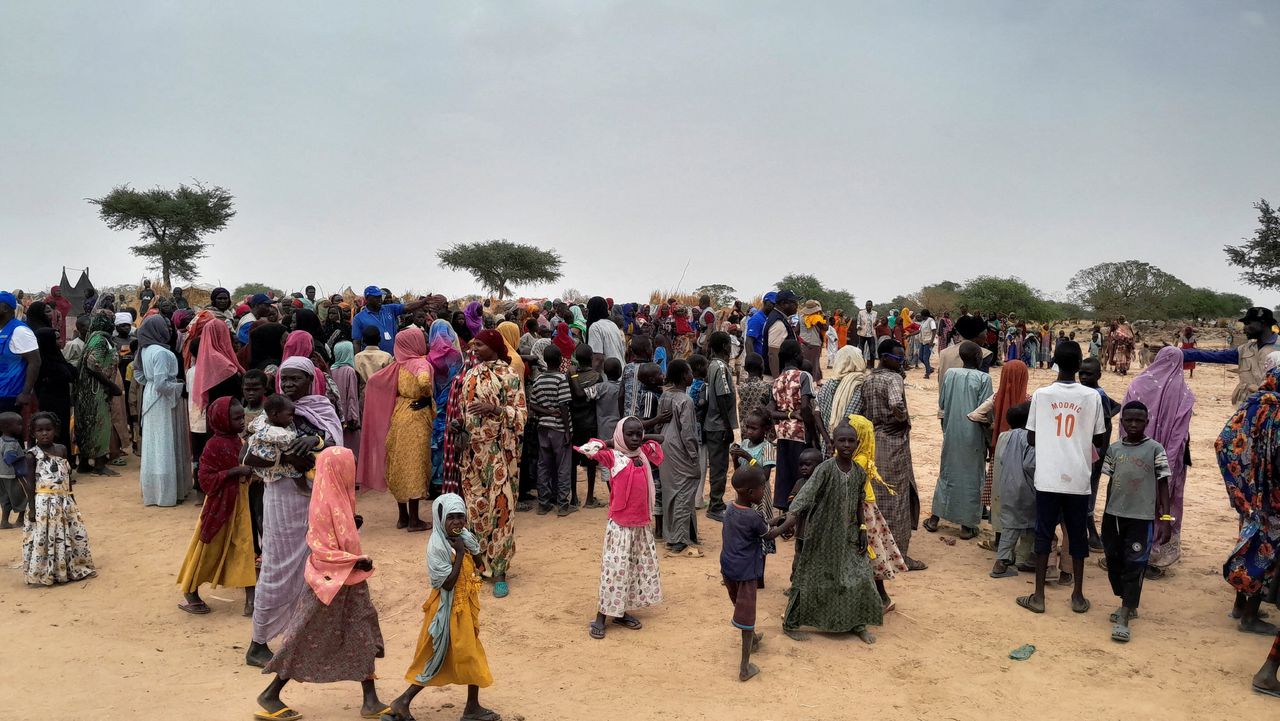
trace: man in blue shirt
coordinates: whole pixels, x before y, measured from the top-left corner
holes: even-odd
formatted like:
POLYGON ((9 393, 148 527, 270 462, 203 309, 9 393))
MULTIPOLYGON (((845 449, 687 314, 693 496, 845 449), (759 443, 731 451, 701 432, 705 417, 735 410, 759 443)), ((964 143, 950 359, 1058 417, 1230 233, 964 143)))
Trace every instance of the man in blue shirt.
POLYGON ((41 365, 41 358, 34 332, 14 315, 19 303, 11 292, 0 292, 0 412, 22 412, 34 398, 33 390, 41 365))
POLYGON ((379 348, 389 353, 394 353, 394 341, 398 328, 398 317, 404 313, 410 313, 429 304, 429 299, 425 298, 405 304, 395 303, 383 303, 384 291, 379 286, 371 285, 364 290, 364 308, 352 318, 352 336, 357 352, 363 348, 362 340, 364 328, 370 326, 378 328, 380 335, 379 348))
POLYGON ((777 294, 771 291, 764 295, 762 304, 763 308, 754 312, 747 320, 745 334, 751 341, 753 351, 763 357, 764 353, 764 328, 767 317, 773 309, 776 300, 777 294))
POLYGON ((1240 319, 1248 342, 1235 348, 1215 351, 1191 349, 1183 350, 1184 361, 1212 364, 1238 364, 1238 384, 1233 393, 1232 402, 1238 404, 1257 391, 1265 378, 1264 361, 1269 354, 1277 349, 1277 335, 1272 331, 1276 323, 1272 310, 1264 307, 1253 307, 1240 319))

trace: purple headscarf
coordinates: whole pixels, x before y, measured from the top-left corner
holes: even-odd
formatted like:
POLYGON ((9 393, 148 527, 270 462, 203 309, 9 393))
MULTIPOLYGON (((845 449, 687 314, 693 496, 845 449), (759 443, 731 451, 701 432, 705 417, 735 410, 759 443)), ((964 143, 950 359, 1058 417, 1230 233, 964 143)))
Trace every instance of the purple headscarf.
POLYGON ((479 301, 473 301, 468 304, 464 310, 464 315, 468 328, 474 336, 484 329, 483 306, 479 301))
POLYGON ((1183 373, 1183 352, 1176 347, 1168 346, 1159 351, 1154 361, 1131 382, 1122 402, 1140 401, 1147 407, 1149 422, 1146 432, 1148 436, 1161 444, 1166 452, 1171 474, 1170 493, 1175 532, 1180 529, 1186 470, 1184 462, 1186 445, 1189 439, 1189 428, 1195 397, 1187 385, 1183 373))
MULTIPOLYGON (((331 441, 339 444, 343 437, 342 425, 331 402, 323 395, 309 394, 295 401, 295 410, 314 426, 325 431, 331 441)), ((314 379, 318 371, 310 359, 304 357, 294 356, 283 360, 279 367, 281 371, 288 369, 300 371, 314 379)))

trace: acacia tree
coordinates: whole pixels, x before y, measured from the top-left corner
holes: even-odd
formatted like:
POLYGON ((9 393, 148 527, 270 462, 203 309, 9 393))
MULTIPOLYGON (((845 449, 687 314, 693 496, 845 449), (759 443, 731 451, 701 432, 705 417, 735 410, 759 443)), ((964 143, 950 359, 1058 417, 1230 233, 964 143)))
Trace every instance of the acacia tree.
POLYGON ((737 300, 736 295, 737 291, 734 287, 724 284, 711 284, 698 287, 695 292, 699 295, 705 294, 710 296, 714 307, 725 307, 737 300))
POLYGON ((1105 317, 1120 315, 1155 317, 1160 316, 1167 301, 1185 285, 1182 281, 1151 264, 1135 260, 1103 263, 1078 271, 1068 284, 1068 289, 1096 314, 1105 317))
POLYGON ((442 265, 449 269, 467 271, 485 289, 504 298, 512 293, 511 286, 530 283, 554 283, 561 277, 562 260, 557 252, 501 239, 470 243, 457 243, 436 253, 442 265))
POLYGON ((1023 319, 1044 319, 1048 311, 1039 292, 1020 278, 1014 277, 981 276, 968 280, 958 291, 958 300, 972 309, 980 311, 984 314, 994 312, 1012 313, 1023 319))
POLYGON ((1229 264, 1242 268, 1241 277, 1248 284, 1265 289, 1280 288, 1280 217, 1264 198, 1252 205, 1259 213, 1259 225, 1252 238, 1248 238, 1244 244, 1239 246, 1225 246, 1229 264))
POLYGON ((206 254, 208 243, 204 241, 204 236, 222 229, 235 214, 232 195, 224 188, 217 186, 207 187, 197 181, 191 186, 181 184, 174 190, 159 188, 138 192, 127 185, 116 186, 104 197, 86 200, 98 207, 100 218, 113 230, 139 230, 142 243, 129 248, 134 255, 147 259, 149 269, 160 270, 165 285, 172 286, 172 276, 192 281, 197 275, 196 261, 206 254))

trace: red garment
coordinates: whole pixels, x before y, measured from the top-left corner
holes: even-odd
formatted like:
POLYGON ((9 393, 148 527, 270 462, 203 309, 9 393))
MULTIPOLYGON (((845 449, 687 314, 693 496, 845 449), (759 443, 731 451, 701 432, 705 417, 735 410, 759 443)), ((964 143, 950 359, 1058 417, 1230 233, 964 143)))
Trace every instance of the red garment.
POLYGON ((199 463, 199 486, 206 495, 200 514, 200 541, 209 544, 233 515, 239 496, 239 478, 230 476, 228 471, 239 466, 239 457, 242 445, 241 437, 232 431, 230 424, 230 410, 233 397, 222 397, 210 404, 206 415, 209 429, 213 434, 205 444, 199 463))
POLYGON ((1005 415, 1009 409, 1030 400, 1027 393, 1028 383, 1028 369, 1025 363, 1019 360, 1005 362, 1001 369, 998 389, 994 399, 991 443, 993 447, 1000 434, 1010 428, 1005 415))
POLYGON ((199 351, 196 360, 191 391, 194 395, 196 408, 202 408, 208 405, 208 392, 215 386, 233 376, 245 372, 238 361, 230 337, 230 333, 225 324, 219 321, 210 323, 206 321, 201 327, 199 351))
POLYGON ((470 451, 464 442, 463 433, 454 427, 461 428, 463 412, 463 402, 460 397, 464 382, 468 372, 478 364, 475 354, 468 353, 463 366, 456 374, 450 388, 446 410, 444 454, 442 465, 442 489, 444 493, 454 493, 464 498, 461 479, 462 454, 470 451))
POLYGON ((574 353, 576 349, 576 344, 570 336, 569 331, 570 326, 568 322, 563 322, 557 326, 553 339, 554 345, 561 351, 562 357, 562 363, 566 360, 572 361, 574 353))

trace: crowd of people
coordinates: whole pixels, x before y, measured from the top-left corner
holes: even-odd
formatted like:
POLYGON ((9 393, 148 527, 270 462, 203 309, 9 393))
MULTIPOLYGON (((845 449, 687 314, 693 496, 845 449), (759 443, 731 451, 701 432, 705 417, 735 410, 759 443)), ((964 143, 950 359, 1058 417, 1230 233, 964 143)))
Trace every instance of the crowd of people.
MULTIPOLYGON (((753 304, 622 303, 600 296, 574 302, 451 301, 437 294, 402 300, 372 284, 358 297, 317 298, 314 286, 282 298, 260 293, 239 300, 215 287, 206 306, 194 309, 180 291, 160 296, 146 283, 135 308, 104 292, 77 309, 55 289, 34 303, 0 292, 0 471, 4 528, 22 525, 26 582, 47 587, 95 575, 88 534, 72 493, 73 476, 112 476, 136 454, 144 505, 173 506, 193 497, 202 508, 177 579, 185 613, 211 613, 198 591, 205 585, 245 589, 244 614, 253 617, 245 663, 276 675, 258 699, 260 719, 298 718, 280 696, 287 682, 360 681, 365 718, 412 719, 408 705, 424 685, 466 685, 465 719, 498 719, 477 697, 493 681, 478 633, 481 589, 507 597, 519 512, 564 515, 606 507, 598 606, 586 633, 598 641, 612 628, 640 630, 639 610, 663 602, 660 565, 701 559, 709 522, 721 525, 720 569, 742 642, 739 679, 756 676, 756 601, 779 538, 796 544, 783 632, 802 641, 808 629, 876 640, 871 630, 897 608, 888 587, 897 574, 928 569, 911 551, 912 532, 952 523, 967 542, 990 523, 993 579, 1035 573, 1035 592, 1015 599, 1019 607, 1045 614, 1047 582, 1072 586, 1071 610, 1087 613, 1083 565, 1091 550, 1100 551, 1117 604, 1110 638, 1130 642, 1144 584, 1178 562, 1193 396, 1183 376, 1198 363, 1231 363, 1239 367, 1238 408, 1217 442, 1218 461, 1242 531, 1224 570, 1241 632, 1278 634, 1260 606, 1276 600, 1280 494, 1271 466, 1280 436, 1280 354, 1271 310, 1253 307, 1242 319, 1246 343, 1224 351, 1197 350, 1192 327, 1158 351, 1117 403, 1098 385, 1105 368, 1128 374, 1140 337, 1123 317, 1093 329, 1088 341, 1004 314, 903 308, 881 316, 871 302, 852 316, 781 288, 753 304), (360 543, 356 490, 388 493, 398 507, 397 529, 427 533, 429 595, 405 693, 383 705, 373 681, 384 643, 367 583, 376 566, 360 543), (905 376, 916 367, 937 378, 942 463, 928 514, 924 514, 913 467, 905 376), (1052 367, 1058 380, 1033 390, 1028 370, 1052 367), (1095 509, 1102 476, 1110 478, 1101 520, 1095 509)), ((1279 636, 1252 688, 1278 696, 1279 636)))

